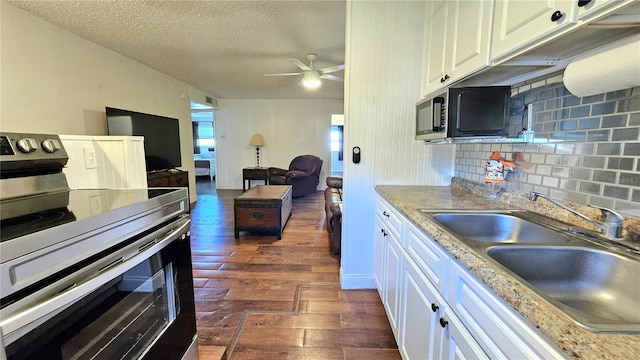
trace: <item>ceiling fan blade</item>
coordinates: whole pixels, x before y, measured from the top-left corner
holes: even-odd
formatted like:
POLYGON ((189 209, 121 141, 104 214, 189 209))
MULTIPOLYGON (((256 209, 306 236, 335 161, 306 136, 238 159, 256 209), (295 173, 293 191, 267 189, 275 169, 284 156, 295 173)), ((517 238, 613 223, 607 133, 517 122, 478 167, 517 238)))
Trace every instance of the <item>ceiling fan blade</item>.
POLYGON ((302 75, 305 73, 276 73, 274 74, 264 74, 264 76, 291 76, 298 75, 302 75))
POLYGON ((333 75, 323 74, 319 76, 321 77, 320 78, 334 81, 343 82, 344 82, 344 79, 333 75))
POLYGON ((311 68, 299 60, 294 58, 290 59, 287 60, 291 61, 297 66, 301 69, 305 71, 309 71, 312 70, 311 68))
POLYGON ((344 64, 340 64, 342 65, 337 65, 329 67, 324 68, 320 70, 319 71, 324 74, 335 72, 339 71, 344 70, 345 66, 344 64))

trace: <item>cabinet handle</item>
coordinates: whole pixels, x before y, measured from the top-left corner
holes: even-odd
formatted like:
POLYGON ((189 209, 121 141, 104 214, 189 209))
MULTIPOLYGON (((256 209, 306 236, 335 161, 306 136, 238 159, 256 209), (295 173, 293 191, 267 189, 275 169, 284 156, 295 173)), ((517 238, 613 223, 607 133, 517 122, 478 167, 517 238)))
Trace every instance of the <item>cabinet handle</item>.
POLYGON ((555 22, 559 20, 564 16, 562 12, 558 10, 551 15, 551 21, 555 22))
POLYGON ((433 312, 437 312, 438 308, 439 310, 439 306, 438 306, 434 303, 432 303, 431 306, 431 308, 433 312))
POLYGON ((441 78, 440 82, 443 83, 449 79, 450 78, 448 74, 444 74, 446 75, 442 78, 441 78))
POLYGON ((590 3, 593 0, 578 0, 578 7, 583 7, 590 3))
POLYGON ((448 325, 448 321, 443 318, 440 318, 439 321, 442 328, 444 328, 448 325))
POLYGON ((385 211, 383 211, 383 215, 386 217, 389 217, 389 214, 385 211))

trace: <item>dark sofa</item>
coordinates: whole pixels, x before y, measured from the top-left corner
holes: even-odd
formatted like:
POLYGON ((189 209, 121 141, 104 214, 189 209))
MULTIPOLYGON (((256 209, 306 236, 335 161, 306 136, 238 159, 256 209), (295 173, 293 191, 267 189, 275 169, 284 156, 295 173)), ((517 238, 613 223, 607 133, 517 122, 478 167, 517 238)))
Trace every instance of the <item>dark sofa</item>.
POLYGON ((329 233, 330 245, 330 249, 331 253, 339 257, 341 250, 341 234, 342 210, 340 207, 342 203, 342 178, 338 177, 327 177, 326 182, 328 187, 324 190, 325 202, 325 208, 327 225, 327 229, 329 233))

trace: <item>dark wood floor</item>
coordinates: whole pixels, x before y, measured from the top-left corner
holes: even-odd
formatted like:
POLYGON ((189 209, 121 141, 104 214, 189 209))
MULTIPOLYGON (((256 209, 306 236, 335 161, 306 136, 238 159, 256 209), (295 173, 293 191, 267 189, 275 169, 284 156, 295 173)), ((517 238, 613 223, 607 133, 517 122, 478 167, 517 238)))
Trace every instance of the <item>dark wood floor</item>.
POLYGON ((294 200, 292 214, 279 241, 273 236, 241 232, 239 240, 234 239, 233 222, 233 199, 241 194, 240 190, 215 190, 215 184, 205 180, 197 180, 198 200, 192 210, 192 223, 191 232, 198 333, 200 346, 226 346, 225 358, 230 360, 239 359, 401 359, 381 302, 375 290, 339 290, 339 262, 330 255, 324 213, 324 198, 321 192, 294 200))

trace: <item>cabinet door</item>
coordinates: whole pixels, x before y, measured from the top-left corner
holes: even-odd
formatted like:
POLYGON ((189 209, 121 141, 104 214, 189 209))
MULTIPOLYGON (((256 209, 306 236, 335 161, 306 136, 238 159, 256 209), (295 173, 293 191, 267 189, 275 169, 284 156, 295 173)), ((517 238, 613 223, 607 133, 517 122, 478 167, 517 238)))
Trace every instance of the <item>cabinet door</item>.
POLYGON ((379 216, 375 216, 374 243, 374 259, 373 263, 374 267, 374 277, 376 284, 376 286, 382 301, 384 301, 384 272, 385 274, 384 266, 384 262, 386 251, 386 240, 383 235, 384 229, 383 223, 379 216))
POLYGON ((489 36, 491 28, 493 1, 470 1, 456 0, 447 2, 448 6, 447 43, 447 49, 448 63, 446 67, 452 81, 457 81, 489 65, 489 36))
POLYGON ((400 246, 397 239, 389 232, 386 237, 386 244, 387 244, 385 264, 386 268, 385 279, 384 305, 386 309, 390 324, 397 340, 398 318, 401 294, 401 274, 402 254, 400 246))
POLYGON ((446 43, 447 13, 447 1, 427 1, 426 6, 425 43, 424 58, 423 95, 425 96, 436 90, 444 85, 447 85, 448 81, 440 82, 445 77, 447 70, 445 67, 445 58, 447 55, 446 43))
POLYGON ((572 0, 551 0, 539 1, 517 0, 496 0, 494 16, 494 22, 492 34, 491 53, 492 60, 499 59, 531 46, 539 40, 550 37, 563 29, 567 29, 573 24, 571 20, 572 16, 571 12, 573 5, 572 0), (557 12, 563 16, 553 22, 552 15, 557 12))
POLYGON ((601 12, 612 6, 622 4, 620 3, 626 2, 628 3, 630 1, 599 0, 581 1, 577 0, 573 0, 576 11, 577 19, 582 20, 601 14, 601 12))
POLYGON ((489 37, 491 26, 493 0, 476 1, 450 0, 448 1, 427 1, 426 7, 425 46, 425 66, 423 82, 423 96, 426 96, 444 87, 448 86, 489 65, 489 37))
POLYGON ((451 360, 458 359, 470 359, 477 360, 489 358, 471 335, 465 328, 463 324, 459 321, 454 313, 449 308, 445 308, 443 316, 438 321, 438 326, 444 334, 442 337, 442 353, 438 358, 443 360, 447 359, 451 360))
POLYGON ((437 294, 437 291, 409 257, 405 255, 403 264, 402 277, 402 286, 404 290, 399 332, 399 349, 404 359, 438 359, 442 343, 442 332, 436 323, 445 306, 445 300, 437 294))

